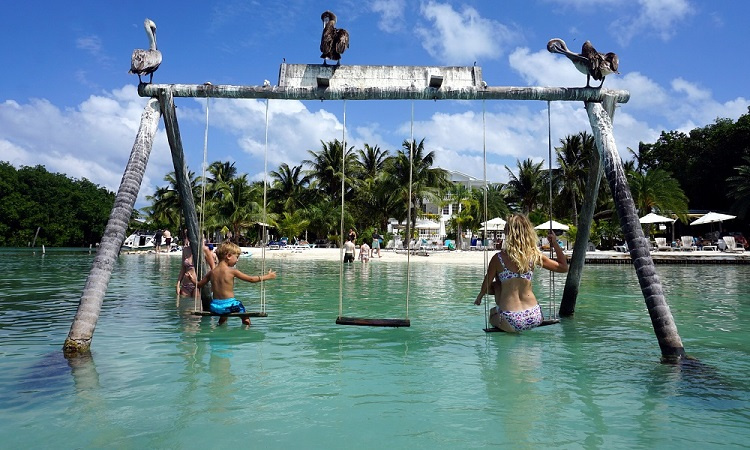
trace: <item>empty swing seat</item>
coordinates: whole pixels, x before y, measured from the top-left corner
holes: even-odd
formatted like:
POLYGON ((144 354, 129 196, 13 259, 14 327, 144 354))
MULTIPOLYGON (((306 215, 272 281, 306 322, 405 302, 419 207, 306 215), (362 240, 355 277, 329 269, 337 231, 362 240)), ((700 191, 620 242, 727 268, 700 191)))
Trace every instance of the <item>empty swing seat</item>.
POLYGON ((339 316, 336 320, 336 324, 343 325, 374 326, 372 327, 410 327, 410 319, 382 319, 365 318, 343 317, 339 316))

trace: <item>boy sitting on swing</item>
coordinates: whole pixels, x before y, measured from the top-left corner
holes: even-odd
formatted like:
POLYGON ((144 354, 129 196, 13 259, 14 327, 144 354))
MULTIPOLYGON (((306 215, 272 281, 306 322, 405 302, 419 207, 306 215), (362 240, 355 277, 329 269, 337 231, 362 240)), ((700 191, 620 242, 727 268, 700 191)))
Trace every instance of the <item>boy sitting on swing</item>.
MULTIPOLYGON (((235 268, 236 264, 241 253, 240 247, 230 242, 224 242, 217 248, 216 253, 219 263, 198 282, 197 287, 202 288, 209 280, 212 286, 213 298, 210 307, 211 312, 220 316, 219 325, 225 324, 230 313, 242 313, 246 312, 244 305, 234 298, 233 287, 235 278, 254 283, 276 278, 276 273, 271 270, 265 275, 255 276, 248 275, 235 268)), ((249 317, 243 317, 241 322, 245 325, 251 325, 249 317)))

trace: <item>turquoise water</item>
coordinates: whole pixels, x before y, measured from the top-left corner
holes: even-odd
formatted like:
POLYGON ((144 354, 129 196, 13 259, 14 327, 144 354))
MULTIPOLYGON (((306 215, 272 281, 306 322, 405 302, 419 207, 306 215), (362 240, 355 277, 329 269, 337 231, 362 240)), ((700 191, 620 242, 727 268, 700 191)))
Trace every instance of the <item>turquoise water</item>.
MULTIPOLYGON (((334 325, 338 309, 339 268, 338 263, 283 259, 266 261, 280 276, 267 284, 269 318, 254 318, 252 327, 246 330, 237 318, 218 328, 215 319, 191 317, 192 300, 178 300, 174 293, 180 258, 125 254, 119 258, 97 326, 90 359, 65 361, 60 350, 71 324, 93 256, 87 252, 48 251, 46 255, 7 249, 0 251, 0 441, 4 448, 221 448, 234 444, 252 448, 480 448, 489 446, 520 448, 677 448, 747 446, 750 441, 750 283, 750 266, 680 265, 657 267, 686 350, 703 363, 698 367, 660 365, 660 353, 632 267, 615 265, 586 266, 575 318, 522 334, 484 333, 484 308, 471 305, 484 267, 412 263, 409 306, 410 328, 390 329, 334 325)), ((406 264, 376 261, 366 266, 356 264, 345 269, 345 316, 399 317, 404 315, 406 264)), ((258 284, 242 283, 235 292, 250 308, 257 309, 258 284)), ((545 303, 552 293, 547 272, 534 278, 537 296, 545 303)), ((240 259, 241 270, 258 273, 259 259, 240 259)), ((559 297, 564 281, 558 274, 554 291, 559 297)))

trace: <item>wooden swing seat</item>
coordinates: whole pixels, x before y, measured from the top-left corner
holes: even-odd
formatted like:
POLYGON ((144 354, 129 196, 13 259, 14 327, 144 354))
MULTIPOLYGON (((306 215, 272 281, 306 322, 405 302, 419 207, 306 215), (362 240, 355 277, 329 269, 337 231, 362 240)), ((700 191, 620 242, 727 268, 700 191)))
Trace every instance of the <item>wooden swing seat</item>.
POLYGON ((210 311, 192 311, 191 313, 192 315, 205 317, 210 316, 233 317, 239 317, 243 318, 254 317, 266 317, 269 315, 265 312, 248 312, 250 311, 243 312, 224 314, 217 314, 210 311))
POLYGON ((336 324, 343 325, 374 326, 372 327, 410 327, 410 319, 377 319, 365 318, 343 317, 337 317, 336 324))
MULTIPOLYGON (((546 319, 542 321, 542 323, 538 326, 544 326, 556 324, 560 322, 560 319, 546 319)), ((484 328, 483 330, 488 333, 493 332, 506 332, 503 330, 495 327, 492 327, 488 328, 484 328)))

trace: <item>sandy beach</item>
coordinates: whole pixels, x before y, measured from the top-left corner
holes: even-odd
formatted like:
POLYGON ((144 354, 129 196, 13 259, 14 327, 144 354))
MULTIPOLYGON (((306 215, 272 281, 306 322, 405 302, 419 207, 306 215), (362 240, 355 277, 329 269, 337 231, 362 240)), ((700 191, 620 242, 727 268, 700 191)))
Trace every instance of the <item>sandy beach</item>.
MULTIPOLYGON (((498 250, 471 250, 457 251, 437 250, 424 252, 420 251, 407 256, 406 251, 381 250, 381 257, 376 256, 370 259, 370 263, 375 264, 391 262, 406 262, 408 257, 409 264, 459 264, 476 265, 482 267, 498 250)), ((750 252, 734 253, 715 251, 652 251, 651 256, 656 264, 750 264, 750 252)), ((338 261, 343 258, 339 248, 306 248, 289 246, 281 249, 265 249, 265 256, 267 260, 286 258, 303 260, 338 261)), ((586 264, 630 264, 630 253, 597 250, 587 252, 586 259, 586 264)), ((251 251, 251 258, 256 259, 263 258, 263 252, 261 248, 251 247, 242 247, 243 251, 251 251)), ((165 256, 180 256, 181 252, 160 253, 165 256)), ((145 252, 123 252, 123 254, 142 254, 145 252)), ((572 250, 566 250, 569 259, 572 254, 572 250)), ((357 258, 356 263, 361 263, 357 258)))

